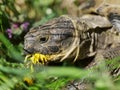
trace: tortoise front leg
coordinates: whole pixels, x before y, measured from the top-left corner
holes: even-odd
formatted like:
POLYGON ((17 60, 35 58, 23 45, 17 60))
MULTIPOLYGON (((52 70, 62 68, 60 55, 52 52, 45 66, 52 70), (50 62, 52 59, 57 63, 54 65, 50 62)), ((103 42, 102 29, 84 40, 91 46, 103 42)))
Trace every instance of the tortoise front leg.
POLYGON ((120 67, 119 62, 120 64, 120 57, 119 59, 120 55, 120 46, 116 46, 116 47, 108 49, 98 51, 94 59, 86 68, 87 69, 92 68, 93 67, 104 63, 104 64, 108 66, 106 66, 110 71, 109 72, 113 75, 111 76, 116 76, 120 75, 120 67))

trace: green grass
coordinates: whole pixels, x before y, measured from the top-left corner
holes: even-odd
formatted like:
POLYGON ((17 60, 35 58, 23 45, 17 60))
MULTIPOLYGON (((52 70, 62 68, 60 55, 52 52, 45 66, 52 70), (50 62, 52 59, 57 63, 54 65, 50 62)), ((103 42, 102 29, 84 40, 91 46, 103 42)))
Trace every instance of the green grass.
POLYGON ((39 66, 35 68, 35 72, 31 72, 31 70, 30 69, 25 67, 23 64, 13 63, 9 63, 1 59, 2 65, 0 65, 0 72, 1 70, 0 77, 0 90, 6 90, 7 88, 11 90, 15 90, 15 89, 19 90, 20 88, 28 90, 47 90, 49 88, 51 90, 58 90, 62 87, 63 87, 69 82, 73 80, 78 80, 84 78, 86 78, 92 82, 95 82, 95 87, 92 89, 99 90, 119 90, 120 86, 119 85, 120 81, 118 80, 114 82, 114 79, 110 76, 109 76, 108 72, 104 71, 105 70, 100 71, 94 70, 96 71, 83 70, 78 68, 72 67, 47 67, 39 66), (24 81, 24 77, 28 77, 32 78, 33 82, 32 86, 31 84, 30 86, 28 82, 27 85, 24 81), (101 73, 102 71, 102 75, 101 73))

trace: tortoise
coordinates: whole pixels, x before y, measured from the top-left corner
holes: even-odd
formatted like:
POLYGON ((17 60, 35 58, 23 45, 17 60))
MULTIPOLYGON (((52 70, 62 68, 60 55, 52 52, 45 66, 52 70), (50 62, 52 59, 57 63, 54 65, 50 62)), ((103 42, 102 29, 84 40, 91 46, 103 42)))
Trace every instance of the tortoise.
MULTIPOLYGON (((119 15, 120 15, 118 11, 116 11, 120 8, 118 6, 116 10, 116 7, 109 5, 103 5, 103 6, 96 9, 96 13, 98 13, 98 15, 84 15, 81 17, 80 18, 72 17, 64 15, 57 18, 51 20, 45 24, 32 28, 25 36, 24 49, 27 53, 32 54, 38 53, 49 56, 47 62, 51 61, 58 61, 56 60, 62 61, 69 58, 69 60, 71 59, 74 61, 82 59, 93 56, 99 56, 97 55, 101 50, 105 51, 111 48, 113 49, 117 47, 118 48, 120 42, 119 39, 120 36, 117 34, 119 34, 120 26, 119 15)), ((43 61, 41 62, 46 62, 46 61, 47 60, 43 61)))
MULTIPOLYGON (((74 17, 66 15, 63 15, 57 18, 55 18, 42 25, 35 27, 32 28, 25 36, 24 46, 25 54, 28 55, 27 60, 29 56, 34 64, 38 63, 43 64, 45 64, 54 61, 71 61, 75 62, 83 60, 84 63, 88 64, 83 67, 88 69, 98 64, 102 60, 107 59, 111 59, 115 57, 120 56, 120 13, 119 11, 120 7, 118 6, 113 5, 109 4, 101 4, 95 11, 95 13, 88 15, 84 15, 80 17, 74 17), (93 56, 93 60, 88 63, 87 58, 88 58, 93 56)), ((112 74, 117 76, 120 74, 118 69, 118 72, 111 70, 112 74)), ((85 85, 84 90, 86 87, 85 85)), ((82 89, 84 88, 79 88, 82 89)))

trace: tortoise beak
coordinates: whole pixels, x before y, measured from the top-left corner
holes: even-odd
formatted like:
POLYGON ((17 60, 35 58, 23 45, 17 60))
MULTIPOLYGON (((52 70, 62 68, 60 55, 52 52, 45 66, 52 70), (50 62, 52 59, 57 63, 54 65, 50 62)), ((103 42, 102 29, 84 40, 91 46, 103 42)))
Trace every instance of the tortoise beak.
POLYGON ((30 50, 30 51, 26 49, 24 49, 24 55, 32 54, 33 52, 33 50, 30 50))

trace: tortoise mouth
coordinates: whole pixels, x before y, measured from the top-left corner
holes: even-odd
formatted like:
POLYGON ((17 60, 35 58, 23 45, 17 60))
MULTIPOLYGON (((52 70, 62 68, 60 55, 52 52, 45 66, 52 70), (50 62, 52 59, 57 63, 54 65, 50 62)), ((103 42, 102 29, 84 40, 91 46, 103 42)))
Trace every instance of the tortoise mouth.
POLYGON ((33 53, 29 51, 30 50, 24 49, 23 55, 25 56, 31 54, 33 53))

